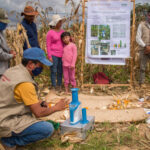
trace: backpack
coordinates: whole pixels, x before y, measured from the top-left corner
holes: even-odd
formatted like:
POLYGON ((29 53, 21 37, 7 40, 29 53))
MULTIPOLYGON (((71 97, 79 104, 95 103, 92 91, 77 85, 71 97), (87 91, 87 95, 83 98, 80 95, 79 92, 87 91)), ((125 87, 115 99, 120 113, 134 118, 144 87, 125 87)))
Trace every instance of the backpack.
POLYGON ((93 79, 95 84, 108 84, 112 81, 102 72, 99 72, 93 75, 93 79))

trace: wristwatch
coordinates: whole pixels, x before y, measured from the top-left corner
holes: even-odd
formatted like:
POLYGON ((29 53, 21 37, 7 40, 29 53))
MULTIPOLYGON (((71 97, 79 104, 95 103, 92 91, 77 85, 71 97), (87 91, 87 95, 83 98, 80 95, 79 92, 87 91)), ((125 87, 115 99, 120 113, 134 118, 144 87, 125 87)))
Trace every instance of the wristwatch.
POLYGON ((47 105, 45 105, 45 101, 43 101, 40 103, 41 107, 47 107, 47 105))

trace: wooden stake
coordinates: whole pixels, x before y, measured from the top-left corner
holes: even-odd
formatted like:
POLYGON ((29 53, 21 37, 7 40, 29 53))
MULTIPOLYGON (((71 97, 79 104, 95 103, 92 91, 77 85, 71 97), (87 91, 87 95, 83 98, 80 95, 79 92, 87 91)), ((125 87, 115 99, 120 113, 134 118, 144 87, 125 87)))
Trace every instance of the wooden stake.
POLYGON ((82 54, 81 63, 81 89, 84 81, 83 80, 83 72, 84 58, 84 54, 85 42, 84 37, 85 39, 85 0, 83 0, 82 3, 82 24, 83 28, 82 35, 82 52, 81 56, 82 54))
POLYGON ((121 86, 119 87, 123 86, 125 87, 126 86, 132 86, 129 84, 83 84, 82 87, 101 87, 105 86, 110 87, 118 87, 121 86))
POLYGON ((134 56, 134 52, 135 44, 134 46, 135 42, 135 0, 132 0, 133 4, 133 16, 132 20, 133 18, 132 23, 132 31, 131 44, 131 65, 130 78, 130 84, 133 85, 133 79, 134 81, 133 72, 133 68, 134 64, 133 60, 134 56))

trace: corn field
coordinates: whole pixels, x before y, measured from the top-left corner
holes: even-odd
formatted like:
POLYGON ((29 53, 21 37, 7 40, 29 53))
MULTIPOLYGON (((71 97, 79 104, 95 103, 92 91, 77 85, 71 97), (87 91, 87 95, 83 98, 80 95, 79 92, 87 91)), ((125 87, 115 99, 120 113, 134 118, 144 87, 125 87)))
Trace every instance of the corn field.
MULTIPOLYGON (((70 32, 74 40, 74 41, 78 48, 78 56, 76 66, 76 77, 78 86, 82 85, 81 84, 81 61, 82 43, 83 29, 84 25, 82 23, 82 19, 80 19, 82 16, 82 11, 78 11, 81 9, 82 5, 82 1, 81 0, 79 4, 75 4, 73 0, 66 0, 64 5, 68 5, 68 3, 70 3, 72 8, 71 9, 71 14, 67 14, 66 21, 64 24, 64 30, 70 32)), ((84 62, 84 83, 93 83, 93 74, 99 72, 103 72, 111 79, 113 83, 118 83, 122 84, 129 83, 130 81, 130 60, 128 59, 126 60, 126 64, 125 66, 105 65, 101 65, 85 64, 84 62)), ((27 37, 26 32, 19 22, 16 29, 17 30, 13 30, 7 29, 6 32, 8 44, 10 48, 16 51, 17 55, 14 61, 11 61, 11 66, 17 65, 21 62, 23 51, 23 45, 25 40, 28 41, 27 37)), ((43 49, 46 53, 46 35, 50 28, 49 29, 48 22, 48 12, 52 11, 52 7, 49 7, 44 10, 39 2, 37 3, 29 2, 25 5, 31 5, 36 8, 38 8, 40 15, 40 20, 41 26, 39 30, 38 31, 38 37, 41 49, 43 49)), ((137 4, 136 7, 136 23, 135 34, 137 28, 140 21, 145 19, 145 13, 146 11, 150 6, 149 4, 140 5, 142 4, 137 4)), ((135 79, 137 79, 133 82, 137 82, 139 69, 139 59, 138 46, 135 42, 134 63, 134 71, 135 79)), ((150 66, 149 64, 146 72, 147 72, 146 82, 150 82, 150 77, 148 77, 148 73, 150 70, 150 66)), ((131 14, 131 26, 132 24, 132 12, 131 14)), ((28 47, 30 47, 29 42, 26 43, 28 43, 28 47)), ((85 28, 86 30, 86 26, 85 24, 85 28)), ((49 68, 44 68, 47 69, 49 68)))

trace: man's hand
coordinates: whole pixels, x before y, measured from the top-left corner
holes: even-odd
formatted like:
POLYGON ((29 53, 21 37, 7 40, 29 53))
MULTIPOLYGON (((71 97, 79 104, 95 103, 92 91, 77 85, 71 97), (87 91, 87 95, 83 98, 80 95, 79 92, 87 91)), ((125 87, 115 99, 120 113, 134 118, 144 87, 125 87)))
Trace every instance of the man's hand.
POLYGON ((14 55, 13 56, 14 59, 16 56, 16 52, 14 50, 10 50, 10 54, 14 55))
POLYGON ((146 46, 144 52, 144 54, 147 54, 145 55, 150 54, 150 46, 146 46))
POLYGON ((68 99, 62 99, 57 103, 56 104, 54 107, 55 107, 57 111, 59 111, 63 110, 68 107, 69 101, 68 99))

